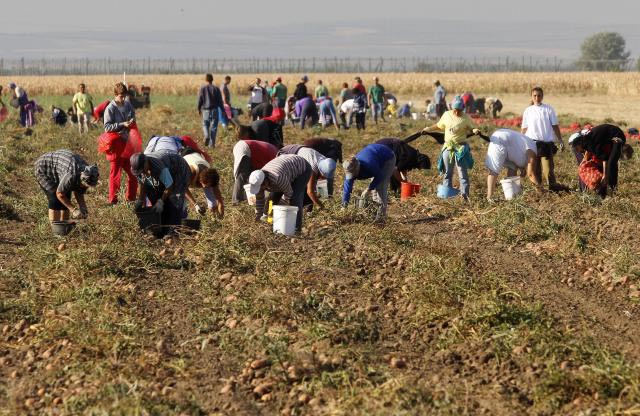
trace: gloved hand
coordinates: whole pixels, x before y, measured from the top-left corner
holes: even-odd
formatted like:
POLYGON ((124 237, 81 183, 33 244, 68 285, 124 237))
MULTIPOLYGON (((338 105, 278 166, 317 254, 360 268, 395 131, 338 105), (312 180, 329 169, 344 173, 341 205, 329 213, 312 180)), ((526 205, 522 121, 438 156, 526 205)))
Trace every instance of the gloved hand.
POLYGON ((565 148, 565 146, 564 141, 561 141, 559 145, 560 151, 563 152, 564 152, 565 148))
POLYGON ((481 133, 480 129, 476 128, 475 127, 472 131, 473 134, 475 135, 479 135, 481 133))
POLYGON ((206 212, 206 208, 203 207, 197 204, 196 203, 195 208, 196 212, 201 215, 204 215, 206 212))
POLYGON ((164 208, 164 202, 162 199, 158 199, 152 208, 156 213, 162 213, 164 208))
POLYGON ((82 214, 84 213, 79 209, 77 208, 72 211, 71 216, 74 219, 84 219, 86 218, 86 214, 82 214))
POLYGON ((82 207, 80 207, 80 210, 84 218, 86 218, 88 215, 88 210, 86 206, 82 207))
POLYGON ((136 202, 134 204, 134 209, 137 211, 141 211, 145 206, 145 204, 143 200, 136 200, 136 202))

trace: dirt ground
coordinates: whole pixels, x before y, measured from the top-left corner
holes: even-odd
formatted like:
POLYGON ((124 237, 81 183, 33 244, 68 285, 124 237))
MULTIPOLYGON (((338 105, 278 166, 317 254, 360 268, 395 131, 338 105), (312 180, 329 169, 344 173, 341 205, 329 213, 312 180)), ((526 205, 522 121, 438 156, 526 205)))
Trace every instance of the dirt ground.
MULTIPOLYGON (((375 226, 367 214, 353 208, 342 210, 336 197, 325 210, 306 217, 303 233, 293 238, 274 235, 266 225, 255 223, 249 206, 230 206, 223 220, 205 218, 202 232, 161 240, 144 237, 137 229, 131 207, 106 205, 107 164, 94 148, 96 129, 88 137, 44 123, 36 127, 34 137, 21 137, 13 124, 0 124, 0 414, 300 415, 519 414, 637 414, 640 410, 639 326, 640 188, 638 156, 622 165, 619 193, 605 200, 577 192, 536 194, 529 186, 516 201, 485 202, 485 172, 482 165, 486 145, 473 141, 472 202, 436 199, 435 190, 439 180, 436 170, 410 173, 424 190, 406 203, 393 196, 387 225, 375 226), (67 147, 99 162, 103 179, 97 190, 88 196, 91 217, 64 239, 51 236, 45 216, 45 200, 34 183, 31 164, 43 151, 67 147)), ((393 121, 377 127, 371 124, 365 133, 284 129, 287 144, 318 134, 342 139, 347 156, 380 137, 405 137, 422 126, 419 122, 393 121)), ((200 137, 197 114, 173 110, 171 101, 138 113, 144 136, 177 132, 200 137)), ((230 196, 233 135, 224 131, 212 156, 222 176, 223 195, 230 196)), ((574 190, 576 186, 574 157, 567 152, 558 155, 558 179, 574 190)), ((414 143, 435 162, 439 146, 423 137, 414 143)))

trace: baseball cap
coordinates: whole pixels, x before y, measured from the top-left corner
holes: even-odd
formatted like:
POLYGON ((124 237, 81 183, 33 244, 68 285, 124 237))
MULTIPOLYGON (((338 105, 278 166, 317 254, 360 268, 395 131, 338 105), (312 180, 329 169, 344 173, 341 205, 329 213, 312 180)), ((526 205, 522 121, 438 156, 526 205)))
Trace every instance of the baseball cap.
POLYGON ((265 173, 261 170, 256 170, 251 173, 249 178, 250 192, 253 194, 257 194, 260 190, 262 184, 265 178, 265 173))
POLYGON ((329 158, 325 158, 318 163, 318 169, 323 177, 330 179, 334 177, 335 173, 336 166, 336 162, 333 159, 329 158))

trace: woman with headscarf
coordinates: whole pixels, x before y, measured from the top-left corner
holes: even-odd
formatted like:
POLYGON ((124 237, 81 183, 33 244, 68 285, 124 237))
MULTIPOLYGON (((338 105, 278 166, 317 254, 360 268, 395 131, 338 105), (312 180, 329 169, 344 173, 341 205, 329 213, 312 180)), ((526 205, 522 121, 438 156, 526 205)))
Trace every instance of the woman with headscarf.
POLYGON ((595 190, 604 198, 607 194, 608 190, 615 191, 618 183, 618 163, 620 159, 627 160, 633 156, 633 148, 626 143, 626 137, 624 133, 619 127, 609 124, 603 124, 588 130, 584 130, 571 136, 569 142, 576 153, 584 155, 580 164, 580 178, 585 184, 587 188, 595 190), (587 169, 583 164, 591 164, 592 169, 587 169), (589 170, 591 175, 584 176, 589 170))
POLYGON ((436 124, 425 128, 422 132, 426 134, 436 131, 443 131, 445 135, 444 138, 444 144, 438 162, 438 169, 441 174, 444 174, 442 185, 448 188, 452 187, 454 168, 457 168, 462 196, 467 201, 469 197, 469 180, 467 170, 472 168, 474 162, 472 157, 470 148, 467 142, 467 138, 470 133, 478 134, 478 130, 469 116, 463 112, 464 108, 462 97, 456 96, 452 105, 452 110, 445 112, 436 124))
POLYGON ((68 220, 70 212, 73 219, 83 219, 87 217, 88 211, 84 196, 88 187, 94 187, 98 184, 99 173, 97 165, 90 165, 79 155, 65 149, 61 149, 41 155, 35 163, 35 176, 43 192, 47 195, 49 212, 48 217, 51 222, 68 220), (77 202, 77 208, 71 200, 72 193, 77 202))

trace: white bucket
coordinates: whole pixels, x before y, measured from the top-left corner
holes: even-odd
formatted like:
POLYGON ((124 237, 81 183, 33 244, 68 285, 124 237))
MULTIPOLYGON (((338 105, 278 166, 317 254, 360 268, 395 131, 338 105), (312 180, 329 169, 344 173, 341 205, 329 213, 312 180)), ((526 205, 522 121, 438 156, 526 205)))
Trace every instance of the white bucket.
POLYGON ((320 198, 328 198, 329 195, 328 190, 328 184, 326 179, 322 179, 317 181, 316 191, 317 193, 320 198))
POLYGON ((504 194, 506 200, 511 200, 521 193, 522 191, 521 179, 518 175, 513 177, 509 177, 500 181, 501 183, 504 194))
POLYGON ((293 206, 275 205, 273 207, 273 232, 283 234, 287 236, 291 236, 295 234, 296 228, 296 220, 298 211, 298 207, 293 206))
POLYGON ((255 206, 256 204, 256 195, 250 192, 251 185, 249 184, 247 184, 243 186, 247 197, 247 201, 250 206, 255 206))
POLYGON ((411 116, 413 120, 418 120, 420 115, 419 113, 411 113, 411 116))

